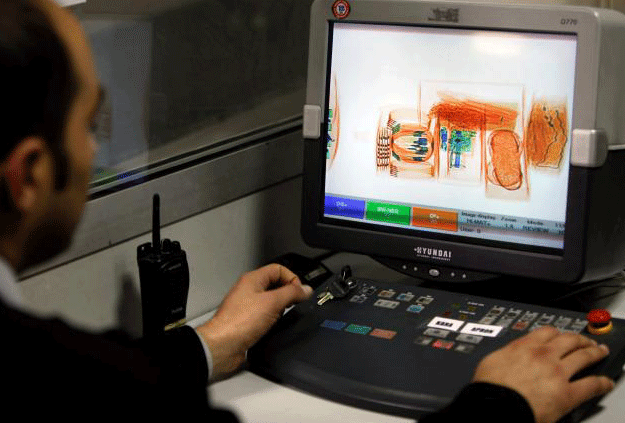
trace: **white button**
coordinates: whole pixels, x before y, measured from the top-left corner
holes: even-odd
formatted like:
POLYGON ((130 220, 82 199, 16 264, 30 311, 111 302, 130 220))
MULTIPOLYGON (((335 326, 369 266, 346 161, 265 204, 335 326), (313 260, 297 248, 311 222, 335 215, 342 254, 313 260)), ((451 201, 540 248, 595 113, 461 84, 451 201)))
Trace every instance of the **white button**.
POLYGON ((482 336, 489 337, 495 337, 499 334, 503 327, 500 326, 486 325, 482 324, 469 323, 462 329, 461 333, 466 334, 482 336))
POLYGON ((608 139, 605 130, 590 129, 590 130, 577 128, 573 130, 571 138, 571 152, 570 161, 572 165, 586 167, 601 167, 606 161, 608 149, 608 139))
POLYGON ((303 121, 303 137, 306 138, 318 139, 321 134, 321 107, 314 105, 304 105, 303 121))
POLYGON ((448 330, 456 332, 463 326, 465 322, 456 320, 439 317, 435 317, 429 324, 428 322, 428 327, 448 330))
POLYGON ((440 271, 436 269, 430 269, 429 272, 430 276, 435 277, 441 276, 440 275, 440 271))

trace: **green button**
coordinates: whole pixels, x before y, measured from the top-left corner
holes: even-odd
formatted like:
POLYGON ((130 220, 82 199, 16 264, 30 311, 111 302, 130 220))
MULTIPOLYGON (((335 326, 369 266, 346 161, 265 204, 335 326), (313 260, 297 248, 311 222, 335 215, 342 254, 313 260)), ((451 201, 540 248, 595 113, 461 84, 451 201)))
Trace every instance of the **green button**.
POLYGON ((350 324, 345 330, 345 331, 353 333, 365 335, 369 333, 372 329, 371 327, 352 324, 350 324))
POLYGON ((366 217, 369 220, 405 225, 410 225, 410 207, 383 203, 367 202, 366 217))

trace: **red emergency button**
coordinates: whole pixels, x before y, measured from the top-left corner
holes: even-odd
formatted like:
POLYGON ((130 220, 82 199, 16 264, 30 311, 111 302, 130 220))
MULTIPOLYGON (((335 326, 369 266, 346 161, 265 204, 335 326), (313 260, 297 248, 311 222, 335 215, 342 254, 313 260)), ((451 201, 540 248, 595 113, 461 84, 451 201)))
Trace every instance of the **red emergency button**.
POLYGON ((591 310, 587 315, 588 325, 588 330, 591 334, 600 335, 609 333, 613 327, 611 319, 611 315, 608 310, 602 309, 591 310))

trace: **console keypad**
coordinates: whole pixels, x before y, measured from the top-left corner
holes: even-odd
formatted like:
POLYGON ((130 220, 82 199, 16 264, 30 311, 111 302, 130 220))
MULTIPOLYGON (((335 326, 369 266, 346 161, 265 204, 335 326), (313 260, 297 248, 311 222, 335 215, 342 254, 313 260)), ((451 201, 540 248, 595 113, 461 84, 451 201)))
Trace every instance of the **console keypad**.
MULTIPOLYGON (((489 339, 497 338, 510 331, 529 332, 547 325, 553 326, 564 332, 581 333, 588 323, 583 319, 549 313, 542 313, 513 307, 509 308, 497 304, 491 305, 467 299, 463 301, 451 301, 446 305, 436 301, 433 295, 421 295, 391 288, 379 289, 375 286, 363 282, 358 292, 348 300, 355 306, 366 307, 372 306, 391 311, 398 308, 409 318, 418 320, 431 307, 436 307, 438 316, 432 318, 432 313, 427 314, 429 320, 426 324, 422 322, 413 344, 443 350, 447 350, 463 354, 469 354, 482 345, 488 345, 489 339)), ((360 322, 348 323, 327 320, 320 325, 329 329, 363 335, 368 335, 392 342, 401 331, 373 328, 369 326, 358 324, 360 322)))
POLYGON ((572 318, 561 316, 553 323, 553 326, 561 330, 566 328, 572 321, 572 318))
POLYGON ((576 318, 574 322, 568 330, 577 333, 581 333, 587 325, 588 324, 588 320, 576 318))
POLYGON ((523 310, 518 309, 510 308, 507 313, 496 322, 495 325, 503 327, 509 327, 512 323, 513 321, 517 319, 522 312, 523 310))
POLYGON ((521 331, 526 330, 529 326, 532 321, 538 317, 539 313, 537 312, 526 311, 518 321, 512 326, 512 330, 521 331))
POLYGON ((361 294, 365 295, 367 296, 372 295, 377 291, 377 287, 363 283, 361 290, 361 294))
POLYGON ((366 295, 362 294, 357 294, 353 296, 352 296, 350 300, 350 302, 357 303, 364 303, 367 299, 368 298, 366 295))
POLYGON ((492 324, 499 318, 500 318, 501 314, 505 312, 506 308, 498 306, 494 306, 479 322, 479 323, 487 325, 491 325, 492 324))
POLYGON ((538 320, 533 324, 529 330, 532 331, 542 327, 545 326, 552 324, 556 317, 555 315, 547 314, 542 314, 538 320))

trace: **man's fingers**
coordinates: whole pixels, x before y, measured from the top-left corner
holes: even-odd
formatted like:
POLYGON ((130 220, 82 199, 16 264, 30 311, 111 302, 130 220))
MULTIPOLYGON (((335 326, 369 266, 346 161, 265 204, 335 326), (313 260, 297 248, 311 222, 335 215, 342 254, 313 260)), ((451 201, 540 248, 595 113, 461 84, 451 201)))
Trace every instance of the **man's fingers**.
POLYGON ((297 276, 287 268, 278 264, 270 264, 245 274, 244 279, 248 278, 252 280, 254 285, 254 288, 259 291, 263 291, 269 288, 283 286, 299 280, 297 276))
POLYGON ((562 364, 566 370, 567 374, 569 378, 588 366, 597 362, 606 357, 610 353, 606 345, 597 346, 593 344, 593 345, 573 351, 562 359, 562 364))
POLYGON ((561 333, 548 341, 547 344, 558 358, 562 358, 571 353, 579 349, 594 346, 597 344, 594 340, 576 333, 561 333))
POLYGON ((302 301, 306 299, 311 295, 313 291, 311 287, 307 285, 303 285, 300 283, 293 283, 280 287, 270 293, 276 296, 279 308, 283 309, 298 302, 302 301))
POLYGON ((513 345, 536 344, 543 344, 551 340, 561 333, 555 328, 550 326, 545 326, 535 330, 524 336, 516 339, 510 342, 509 345, 513 346, 513 345))
POLYGON ((588 376, 571 383, 571 386, 569 392, 569 397, 571 401, 571 404, 577 405, 595 397, 607 394, 614 388, 614 382, 606 376, 588 376))

